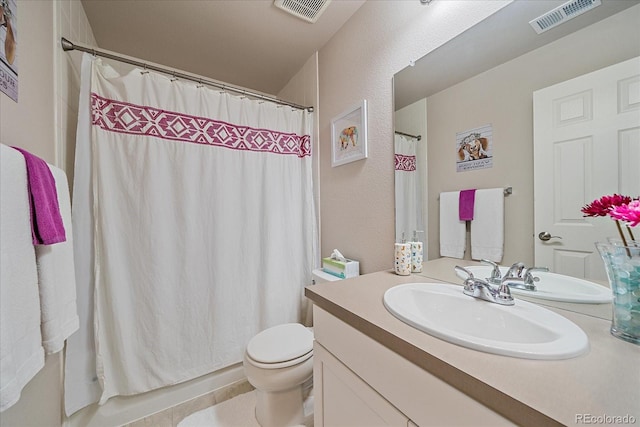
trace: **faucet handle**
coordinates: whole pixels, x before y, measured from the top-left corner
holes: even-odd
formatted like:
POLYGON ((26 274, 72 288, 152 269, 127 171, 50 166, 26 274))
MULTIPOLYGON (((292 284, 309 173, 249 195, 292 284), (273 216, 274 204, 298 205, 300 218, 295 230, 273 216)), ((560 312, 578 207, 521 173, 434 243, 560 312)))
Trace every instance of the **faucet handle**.
POLYGON ((548 272, 550 268, 544 267, 532 267, 524 270, 523 277, 525 281, 525 283, 529 284, 533 284, 533 282, 537 282, 541 279, 539 277, 535 277, 530 273, 537 271, 544 272, 548 272))
POLYGON ((470 279, 474 279, 474 276, 471 271, 463 267, 455 265, 454 270, 456 274, 460 279, 465 280, 470 279))
POLYGON ((512 265, 507 272, 504 277, 515 278, 523 278, 523 273, 526 269, 525 264, 521 262, 517 262, 512 265))
POLYGON ((488 281, 495 284, 495 283, 499 283, 502 277, 498 264, 490 260, 485 259, 481 259, 480 261, 493 267, 490 277, 489 276, 488 281))
POLYGON ((489 293, 493 295, 496 291, 493 289, 489 283, 479 278, 470 277, 464 280, 463 287, 463 292, 469 295, 473 294, 475 297, 475 293, 484 290, 489 293))

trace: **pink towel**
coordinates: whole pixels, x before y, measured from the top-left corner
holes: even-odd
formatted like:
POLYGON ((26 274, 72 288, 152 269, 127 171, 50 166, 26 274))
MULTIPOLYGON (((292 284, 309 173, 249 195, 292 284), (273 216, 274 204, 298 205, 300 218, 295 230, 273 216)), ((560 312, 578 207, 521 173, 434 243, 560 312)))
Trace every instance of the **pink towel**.
POLYGON ((54 178, 46 162, 42 159, 20 148, 12 147, 22 153, 25 159, 27 173, 31 220, 32 236, 34 245, 49 245, 66 241, 65 231, 58 202, 58 198, 54 178))
POLYGON ((466 190, 460 191, 459 198, 459 220, 462 221, 473 220, 474 213, 475 189, 466 190))

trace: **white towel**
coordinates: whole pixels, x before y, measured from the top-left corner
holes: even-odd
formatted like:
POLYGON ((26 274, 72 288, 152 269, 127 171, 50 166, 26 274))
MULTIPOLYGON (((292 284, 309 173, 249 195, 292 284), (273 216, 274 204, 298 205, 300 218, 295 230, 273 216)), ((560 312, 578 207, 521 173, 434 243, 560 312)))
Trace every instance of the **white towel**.
POLYGON ((502 259, 504 251, 504 192, 503 188, 496 188, 492 189, 476 190, 474 219, 471 222, 471 258, 475 260, 486 259, 499 263, 502 259))
POLYGON ((459 192, 444 192, 440 194, 440 255, 443 256, 462 259, 466 248, 466 221, 459 221, 459 192))
POLYGON ((35 253, 31 235, 30 212, 27 190, 27 176, 24 158, 21 153, 0 143, 0 337, 0 413, 17 402, 24 387, 44 365, 44 356, 40 326, 40 311, 35 253))
POLYGON ((36 245, 36 260, 39 286, 41 319, 42 343, 47 354, 58 352, 64 347, 64 341, 79 328, 79 320, 76 305, 76 292, 71 215, 71 209, 68 182, 65 172, 56 167, 49 165, 51 171, 55 180, 59 205, 66 236, 66 241, 52 245, 36 245))

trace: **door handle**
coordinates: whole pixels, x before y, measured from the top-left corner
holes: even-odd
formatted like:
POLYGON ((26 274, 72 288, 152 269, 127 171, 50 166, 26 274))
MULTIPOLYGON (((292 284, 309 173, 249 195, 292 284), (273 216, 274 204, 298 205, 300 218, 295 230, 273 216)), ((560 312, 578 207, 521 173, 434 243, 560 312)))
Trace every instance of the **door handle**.
POLYGON ((562 238, 561 236, 553 236, 549 234, 551 233, 545 232, 540 232, 538 236, 540 240, 544 241, 548 241, 553 238, 563 239, 562 238))

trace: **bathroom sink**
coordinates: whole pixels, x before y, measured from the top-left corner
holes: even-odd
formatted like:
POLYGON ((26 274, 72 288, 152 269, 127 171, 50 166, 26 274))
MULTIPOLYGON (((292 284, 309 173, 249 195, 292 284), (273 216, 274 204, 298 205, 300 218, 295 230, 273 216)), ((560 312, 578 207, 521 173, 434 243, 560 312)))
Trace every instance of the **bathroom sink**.
POLYGON ((582 354, 589 349, 587 336, 578 326, 564 317, 543 307, 518 299, 513 306, 504 306, 471 297, 463 294, 461 286, 438 283, 412 283, 393 287, 385 292, 383 302, 388 311, 402 321, 433 336, 458 345, 489 353, 528 359, 568 359, 582 354))
MULTIPOLYGON (((537 271, 532 273, 534 277, 539 277, 539 281, 535 282, 536 290, 533 291, 515 288, 511 288, 511 293, 515 295, 521 295, 539 299, 577 303, 586 303, 597 304, 608 303, 612 301, 612 293, 610 289, 606 287, 586 280, 549 272, 537 271)), ((469 271, 477 278, 485 279, 489 277, 493 267, 481 265, 483 266, 469 266, 464 268, 469 271)), ((507 272, 508 267, 499 266, 502 277, 507 272)))

